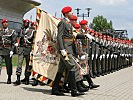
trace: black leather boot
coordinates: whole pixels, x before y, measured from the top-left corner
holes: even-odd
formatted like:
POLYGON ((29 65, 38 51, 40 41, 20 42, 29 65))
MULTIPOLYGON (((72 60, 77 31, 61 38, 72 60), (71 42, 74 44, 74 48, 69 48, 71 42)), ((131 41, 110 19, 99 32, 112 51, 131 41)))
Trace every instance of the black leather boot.
POLYGON ((25 79, 25 85, 29 85, 29 76, 26 76, 25 79))
POLYGON ((64 94, 63 93, 59 91, 59 83, 61 79, 61 76, 63 76, 59 73, 58 72, 55 78, 52 90, 52 94, 51 92, 52 95, 63 96, 64 94))
POLYGON ((101 85, 97 85, 93 83, 90 84, 90 89, 96 88, 100 86, 101 85))
POLYGON ((88 75, 86 75, 87 83, 88 81, 90 89, 96 88, 100 86, 101 85, 95 85, 92 80, 90 76, 88 75))
POLYGON ((23 83, 27 82, 26 81, 26 78, 25 78, 20 81, 23 83))
POLYGON ((60 85, 59 91, 60 91, 64 93, 70 93, 70 87, 65 83, 62 88, 60 85))
POLYGON ((20 85, 21 84, 20 79, 20 75, 17 75, 17 79, 16 82, 13 83, 16 85, 20 85))
POLYGON ((82 82, 84 81, 81 81, 81 85, 84 89, 85 88, 89 89, 89 85, 88 87, 87 85, 82 82))
POLYGON ((38 80, 35 79, 32 84, 32 86, 37 86, 38 84, 38 80))
POLYGON ((84 93, 81 93, 77 91, 76 83, 75 76, 75 72, 74 71, 70 71, 69 73, 70 77, 69 81, 70 85, 71 92, 71 96, 76 97, 77 96, 84 95, 84 93))
POLYGON ((7 84, 11 84, 11 75, 8 75, 7 84))
POLYGON ((86 92, 90 89, 82 87, 81 82, 82 81, 80 81, 76 83, 77 87, 77 90, 80 92, 86 92))

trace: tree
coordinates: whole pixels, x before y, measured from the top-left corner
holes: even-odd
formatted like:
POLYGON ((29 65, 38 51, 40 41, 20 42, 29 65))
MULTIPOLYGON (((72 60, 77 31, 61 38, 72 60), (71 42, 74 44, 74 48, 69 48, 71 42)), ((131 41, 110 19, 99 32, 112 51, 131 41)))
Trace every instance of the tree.
POLYGON ((113 28, 112 21, 109 21, 108 23, 107 19, 102 16, 99 16, 99 15, 95 17, 94 18, 92 22, 91 24, 90 22, 90 29, 91 27, 94 31, 99 32, 103 32, 107 30, 115 30, 113 28))
POLYGON ((131 38, 131 42, 133 43, 133 38, 131 38))

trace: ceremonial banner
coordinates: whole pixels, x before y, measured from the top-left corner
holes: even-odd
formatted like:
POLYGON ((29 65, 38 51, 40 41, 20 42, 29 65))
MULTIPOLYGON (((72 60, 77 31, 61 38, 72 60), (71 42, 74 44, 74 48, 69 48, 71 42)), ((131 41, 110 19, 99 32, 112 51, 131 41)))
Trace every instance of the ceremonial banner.
POLYGON ((32 59, 33 65, 32 63, 33 69, 33 76, 36 78, 38 78, 38 80, 44 82, 48 80, 48 79, 53 80, 54 80, 55 77, 58 69, 59 57, 58 53, 57 52, 57 43, 56 39, 57 33, 57 26, 60 20, 58 20, 52 16, 48 13, 44 11, 41 10, 39 14, 37 16, 38 22, 37 31, 34 42, 33 57, 33 61, 32 59), (39 78, 38 76, 39 74, 39 78))

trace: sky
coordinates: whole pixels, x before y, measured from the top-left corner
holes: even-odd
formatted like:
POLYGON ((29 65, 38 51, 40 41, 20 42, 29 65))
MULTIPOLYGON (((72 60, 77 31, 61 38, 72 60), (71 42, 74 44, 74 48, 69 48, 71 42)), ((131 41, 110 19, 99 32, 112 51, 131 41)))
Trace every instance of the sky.
MULTIPOLYGON (((57 17, 61 17, 61 9, 66 6, 71 6, 73 9, 74 14, 76 14, 76 8, 81 8, 80 14, 85 13, 87 13, 87 9, 86 11, 85 8, 92 8, 92 10, 90 12, 90 17, 88 18, 89 17, 85 18, 90 22, 92 21, 94 17, 98 15, 102 15, 109 20, 112 20, 113 24, 113 27, 116 29, 120 29, 125 30, 125 28, 128 32, 128 36, 129 38, 133 38, 133 8, 132 3, 133 5, 133 0, 39 0, 41 3, 42 4, 38 7, 53 15, 55 15, 55 12, 57 17)), ((32 21, 36 20, 35 19, 36 14, 36 10, 34 9, 25 14, 24 18, 28 18, 30 19, 32 14, 32 21)), ((81 20, 81 18, 78 19, 81 20)))

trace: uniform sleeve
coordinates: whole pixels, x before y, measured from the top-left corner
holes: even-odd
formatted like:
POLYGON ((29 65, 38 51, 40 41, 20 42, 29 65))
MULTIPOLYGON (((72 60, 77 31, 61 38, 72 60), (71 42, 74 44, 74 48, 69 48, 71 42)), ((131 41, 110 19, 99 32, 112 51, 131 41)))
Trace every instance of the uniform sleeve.
POLYGON ((63 35, 65 27, 63 21, 61 21, 58 25, 58 30, 57 39, 59 47, 59 50, 63 50, 64 48, 63 39, 63 35))

